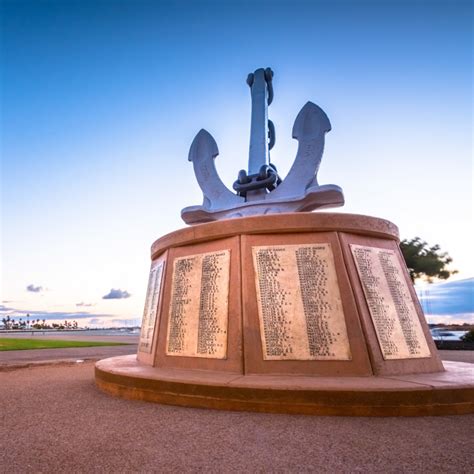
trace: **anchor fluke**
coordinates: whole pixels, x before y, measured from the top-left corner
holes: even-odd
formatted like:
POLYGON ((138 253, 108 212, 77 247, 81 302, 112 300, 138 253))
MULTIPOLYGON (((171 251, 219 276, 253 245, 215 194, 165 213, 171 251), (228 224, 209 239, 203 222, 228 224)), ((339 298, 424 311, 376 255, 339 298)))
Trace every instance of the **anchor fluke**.
POLYGON ((331 132, 331 124, 326 114, 322 109, 312 102, 308 101, 299 112, 294 123, 292 133, 292 137, 298 140, 307 139, 317 139, 323 133, 331 132))
POLYGON ((307 102, 298 114, 293 127, 293 138, 297 139, 299 144, 297 154, 294 162, 288 174, 281 184, 273 193, 274 197, 282 197, 286 196, 303 197, 308 187, 317 185, 317 174, 324 149, 325 133, 331 129, 330 122, 323 110, 311 102, 307 102))
MULTIPOLYGON (((192 162, 196 178, 203 194, 203 206, 192 206, 185 208, 181 211, 181 216, 185 222, 190 223, 194 222, 196 214, 200 215, 214 212, 221 209, 227 209, 243 203, 244 199, 231 192, 224 184, 218 175, 214 161, 219 152, 217 144, 211 134, 202 128, 195 137, 191 145, 188 156, 188 160, 192 162)), ((204 219, 207 220, 215 220, 213 219, 204 219)))
POLYGON ((188 161, 194 162, 195 160, 206 159, 206 157, 210 156, 214 159, 219 153, 218 146, 211 134, 204 129, 201 129, 195 137, 191 145, 188 156, 188 161))

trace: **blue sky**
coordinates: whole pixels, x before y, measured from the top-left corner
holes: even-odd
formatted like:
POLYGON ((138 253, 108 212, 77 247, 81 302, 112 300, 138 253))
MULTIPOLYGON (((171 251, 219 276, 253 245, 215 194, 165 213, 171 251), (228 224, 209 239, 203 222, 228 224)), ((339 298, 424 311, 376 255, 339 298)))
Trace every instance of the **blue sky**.
POLYGON ((474 322, 474 278, 464 280, 452 281, 429 285, 420 285, 417 289, 419 299, 428 322, 433 323, 448 323, 459 324, 465 322, 474 322))
POLYGON ((205 128, 215 137, 221 154, 215 161, 222 178, 230 187, 239 169, 247 167, 251 101, 245 76, 257 68, 270 66, 274 70, 275 99, 268 112, 276 127, 277 141, 271 157, 284 176, 296 154, 296 142, 290 138, 293 120, 308 99, 323 107, 332 122, 319 175, 320 184, 339 184, 344 190, 347 205, 337 211, 365 214, 386 218, 398 224, 402 237, 419 236, 449 252, 462 280, 473 276, 472 115, 472 3, 465 1, 402 1, 390 2, 330 1, 145 2, 141 1, 36 1, 3 1, 2 6, 1 80, 2 224, 2 302, 10 310, 55 314, 51 319, 82 315, 85 322, 140 321, 147 281, 150 244, 161 235, 184 226, 179 216, 181 208, 202 202, 186 153, 198 129, 205 128))

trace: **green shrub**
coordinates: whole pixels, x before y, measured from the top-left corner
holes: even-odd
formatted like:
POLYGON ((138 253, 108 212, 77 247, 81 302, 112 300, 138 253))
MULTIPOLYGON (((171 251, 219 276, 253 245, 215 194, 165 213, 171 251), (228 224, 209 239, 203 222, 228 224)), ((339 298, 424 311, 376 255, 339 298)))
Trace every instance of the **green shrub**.
POLYGON ((461 340, 465 342, 474 342, 474 329, 471 329, 470 331, 465 334, 461 337, 461 340))

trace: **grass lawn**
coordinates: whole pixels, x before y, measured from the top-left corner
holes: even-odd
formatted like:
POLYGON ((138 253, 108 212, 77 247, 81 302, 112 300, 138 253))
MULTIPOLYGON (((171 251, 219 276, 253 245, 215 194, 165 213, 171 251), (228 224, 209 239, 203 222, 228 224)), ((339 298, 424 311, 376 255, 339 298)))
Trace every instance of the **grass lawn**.
POLYGON ((126 345, 126 343, 114 342, 78 341, 52 340, 39 339, 7 338, 0 338, 0 351, 20 350, 41 349, 67 348, 80 347, 112 346, 122 345, 126 345))

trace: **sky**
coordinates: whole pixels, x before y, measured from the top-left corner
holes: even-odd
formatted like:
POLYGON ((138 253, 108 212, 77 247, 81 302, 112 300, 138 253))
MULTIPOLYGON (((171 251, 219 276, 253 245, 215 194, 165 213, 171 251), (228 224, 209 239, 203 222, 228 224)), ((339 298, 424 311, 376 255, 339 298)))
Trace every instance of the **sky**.
POLYGON ((418 285, 417 290, 418 296, 427 320, 429 323, 462 324, 466 322, 470 323, 474 322, 474 278, 469 279, 450 281, 429 285, 418 285))
MULTIPOLYGON (((222 179, 230 188, 240 169, 247 167, 250 120, 250 96, 246 75, 261 67, 273 68, 275 97, 268 114, 276 127, 276 144, 271 157, 284 177, 296 156, 297 142, 291 138, 292 123, 308 99, 322 107, 332 121, 318 178, 320 184, 337 184, 343 188, 347 204, 336 211, 384 217, 398 225, 402 239, 418 236, 450 254, 459 281, 473 278, 472 67, 472 4, 468 1, 172 1, 7 1, 1 3, 1 238, 2 249, 1 314, 33 314, 52 320, 75 319, 88 326, 134 325, 141 321, 150 261, 149 247, 158 237, 185 226, 179 215, 183 207, 202 203, 202 196, 187 156, 194 135, 203 127, 213 135, 221 151, 215 162, 222 179)), ((465 318, 474 320, 474 311, 464 311, 465 318)))

